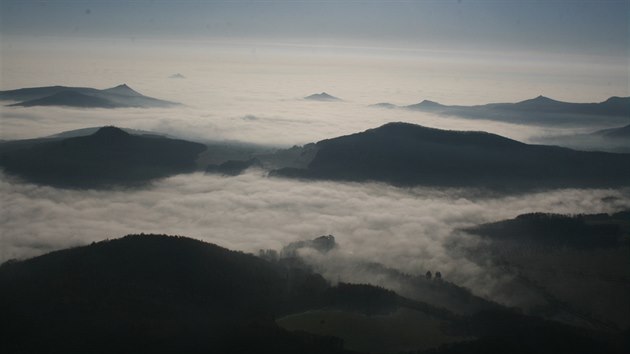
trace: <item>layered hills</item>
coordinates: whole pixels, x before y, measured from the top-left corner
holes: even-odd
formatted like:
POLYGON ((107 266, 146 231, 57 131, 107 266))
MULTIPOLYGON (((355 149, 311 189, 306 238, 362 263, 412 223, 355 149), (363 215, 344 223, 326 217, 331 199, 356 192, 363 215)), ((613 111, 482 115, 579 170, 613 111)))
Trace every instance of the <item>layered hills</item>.
POLYGON ((537 97, 514 103, 494 103, 470 106, 456 105, 444 105, 427 99, 419 103, 403 106, 399 106, 388 103, 380 103, 372 106, 384 108, 399 108, 465 118, 494 120, 519 124, 528 124, 550 126, 592 126, 606 124, 627 124, 630 120, 630 97, 611 97, 603 102, 591 103, 576 103, 559 101, 541 95, 537 97))

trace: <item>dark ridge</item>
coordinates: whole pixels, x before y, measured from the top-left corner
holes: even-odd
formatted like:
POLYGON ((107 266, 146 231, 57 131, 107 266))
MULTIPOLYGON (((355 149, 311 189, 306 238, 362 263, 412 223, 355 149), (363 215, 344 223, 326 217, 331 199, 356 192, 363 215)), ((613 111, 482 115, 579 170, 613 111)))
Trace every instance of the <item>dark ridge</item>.
POLYGON ((456 344, 465 352, 491 341, 494 345, 492 353, 521 347, 526 349, 517 353, 560 352, 572 353, 607 352, 605 344, 593 339, 593 333, 508 310, 481 311, 470 316, 457 316, 446 310, 403 298, 389 290, 364 284, 340 284, 331 288, 321 276, 303 269, 295 268, 185 237, 140 234, 54 252, 27 260, 6 262, 0 266, 0 310, 3 326, 2 351, 13 353, 340 353, 345 353, 341 339, 283 330, 275 324, 276 316, 300 314, 313 309, 329 309, 361 313, 370 316, 385 316, 402 307, 427 314, 441 320, 440 333, 467 338, 471 341, 456 344))
POLYGON ((317 283, 323 295, 327 286, 320 277, 292 274, 292 287, 287 286, 286 270, 257 257, 188 238, 159 235, 131 235, 123 238, 56 252, 24 261, 11 262, 0 265, 0 309, 3 325, 2 351, 13 353, 212 353, 272 353, 344 353, 343 344, 339 339, 285 331, 276 325, 273 318, 288 303, 299 308, 313 293, 317 283), (296 285, 308 283, 313 285, 302 288, 296 285))
POLYGON ((497 135, 483 132, 448 131, 424 127, 407 123, 389 123, 378 128, 359 133, 321 141, 317 143, 317 153, 306 169, 282 169, 275 171, 274 175, 303 178, 357 181, 379 181, 399 185, 422 185, 468 187, 478 187, 509 192, 517 192, 527 190, 572 187, 602 187, 625 186, 630 184, 630 155, 596 152, 584 152, 549 146, 526 144, 497 135))
POLYGON ((598 248, 611 248, 619 246, 624 235, 619 223, 615 222, 615 218, 606 214, 598 215, 580 215, 572 216, 559 214, 541 213, 521 214, 514 219, 485 224, 466 229, 465 231, 482 236, 497 240, 513 240, 525 244, 531 243, 552 247, 567 247, 585 250, 590 250, 598 248))

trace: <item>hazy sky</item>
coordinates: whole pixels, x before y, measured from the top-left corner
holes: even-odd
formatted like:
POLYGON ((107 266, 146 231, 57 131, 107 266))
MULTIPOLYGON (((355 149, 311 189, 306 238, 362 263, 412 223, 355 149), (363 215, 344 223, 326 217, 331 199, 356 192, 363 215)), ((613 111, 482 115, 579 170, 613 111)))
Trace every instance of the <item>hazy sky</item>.
POLYGON ((2 0, 1 33, 5 35, 38 36, 143 38, 254 40, 283 41, 318 44, 373 45, 424 49, 431 48, 456 48, 507 51, 533 51, 627 56, 628 51, 630 2, 626 0, 485 0, 351 1, 338 0, 332 1, 141 1, 78 1, 70 0, 48 1, 2 0))

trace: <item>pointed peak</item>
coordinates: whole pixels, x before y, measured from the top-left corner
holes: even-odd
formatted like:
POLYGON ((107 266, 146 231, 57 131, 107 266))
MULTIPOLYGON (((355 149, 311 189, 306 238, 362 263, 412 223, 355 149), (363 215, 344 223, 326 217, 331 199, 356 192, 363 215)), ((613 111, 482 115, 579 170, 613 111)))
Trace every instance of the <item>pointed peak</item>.
POLYGON ((542 95, 537 96, 537 97, 518 102, 518 104, 534 104, 549 103, 553 103, 558 102, 558 101, 542 95))
POLYGON ((427 107, 439 107, 443 106, 443 105, 437 102, 425 99, 418 104, 418 106, 427 107))
POLYGON ((313 94, 309 96, 305 97, 305 99, 312 100, 322 100, 335 101, 340 100, 340 99, 325 92, 322 92, 318 94, 313 94))
POLYGON ((140 96, 141 94, 134 90, 125 83, 124 83, 108 89, 103 90, 103 91, 120 95, 135 96, 140 96))

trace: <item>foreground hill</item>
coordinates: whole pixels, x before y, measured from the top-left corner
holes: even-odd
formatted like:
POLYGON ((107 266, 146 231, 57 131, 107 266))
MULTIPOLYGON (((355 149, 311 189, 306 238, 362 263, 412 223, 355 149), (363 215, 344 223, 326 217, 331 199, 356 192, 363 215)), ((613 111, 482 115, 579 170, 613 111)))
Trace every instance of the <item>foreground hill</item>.
MULTIPOLYGON (((102 353, 200 353, 219 352, 338 353, 343 351, 339 340, 302 334, 292 334, 277 327, 273 321, 273 314, 291 298, 298 304, 301 295, 299 287, 294 287, 292 293, 287 292, 286 275, 283 270, 259 258, 190 239, 178 237, 136 235, 83 247, 56 252, 22 262, 10 262, 0 266, 0 309, 3 315, 2 349, 8 353, 77 353, 81 352, 102 353)), ((315 278, 312 282, 322 284, 323 280, 315 278)))
POLYGON ((468 132, 439 130, 406 123, 389 123, 378 128, 359 133, 318 142, 316 155, 305 169, 286 168, 275 171, 276 175, 301 178, 358 181, 380 181, 400 185, 422 185, 468 187, 478 187, 502 190, 515 190, 536 188, 589 187, 603 187, 624 186, 630 184, 630 155, 595 152, 582 152, 557 147, 525 144, 496 135, 483 132, 468 132))
POLYGON ((39 106, 65 106, 83 108, 113 108, 136 107, 146 108, 153 107, 170 107, 178 104, 173 102, 157 99, 142 95, 125 84, 111 88, 101 90, 92 88, 82 87, 51 86, 47 87, 26 88, 14 90, 0 91, 0 100, 20 101, 9 106, 22 106, 26 107, 39 106))
POLYGON ((193 171, 196 167, 195 161, 198 155, 206 149, 205 145, 186 141, 146 135, 132 135, 116 127, 103 127, 91 135, 61 139, 38 139, 21 142, 11 142, 0 144, 0 164, 7 173, 18 176, 31 182, 63 187, 86 188, 101 188, 119 185, 138 185, 155 179, 193 171))
POLYGON ((426 348, 426 343, 433 344, 466 340, 458 345, 471 348, 490 342, 493 348, 490 353, 510 352, 517 347, 523 353, 607 353, 607 345, 590 337, 593 333, 505 310, 480 312, 468 317, 455 316, 447 310, 401 298, 391 291, 367 285, 340 284, 332 288, 320 276, 305 269, 292 267, 284 263, 272 263, 256 257, 187 238, 158 235, 131 235, 124 238, 51 253, 24 261, 10 261, 0 266, 1 349, 10 353, 174 353, 346 353, 343 342, 329 335, 321 336, 303 332, 340 334, 356 343, 351 346, 366 348, 365 344, 374 343, 379 348, 426 348), (361 331, 379 324, 395 324, 401 333, 380 327, 368 337, 361 331), (290 332, 278 327, 274 318, 285 328, 302 331, 290 332), (386 343, 396 337, 401 343, 386 343), (379 344, 373 338, 384 338, 379 344))

